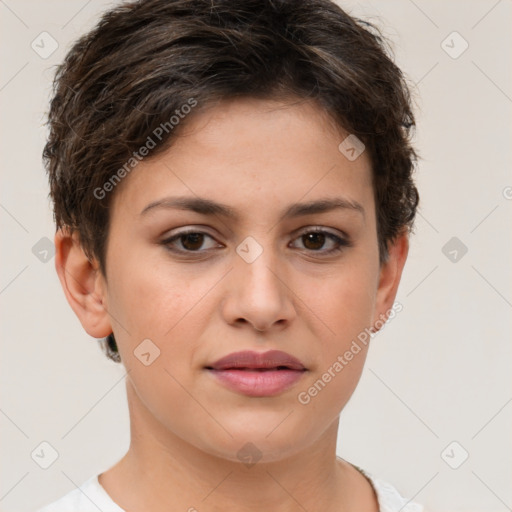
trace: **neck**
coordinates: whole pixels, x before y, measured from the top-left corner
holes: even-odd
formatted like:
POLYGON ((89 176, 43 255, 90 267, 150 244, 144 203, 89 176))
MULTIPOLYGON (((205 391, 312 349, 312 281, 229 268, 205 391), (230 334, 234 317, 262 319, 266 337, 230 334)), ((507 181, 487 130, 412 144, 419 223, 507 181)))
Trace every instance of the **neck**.
POLYGON ((128 452, 115 466, 100 476, 100 483, 118 505, 128 512, 135 510, 145 510, 149 512, 199 511, 218 512, 254 512, 268 509, 274 512, 308 511, 339 512, 362 509, 353 505, 361 496, 360 491, 363 477, 348 464, 336 458, 336 445, 338 426, 338 419, 332 423, 319 440, 293 456, 267 463, 259 462, 249 465, 210 454, 185 441, 167 429, 143 407, 134 407, 133 400, 139 400, 128 386, 130 404, 131 442, 128 452))

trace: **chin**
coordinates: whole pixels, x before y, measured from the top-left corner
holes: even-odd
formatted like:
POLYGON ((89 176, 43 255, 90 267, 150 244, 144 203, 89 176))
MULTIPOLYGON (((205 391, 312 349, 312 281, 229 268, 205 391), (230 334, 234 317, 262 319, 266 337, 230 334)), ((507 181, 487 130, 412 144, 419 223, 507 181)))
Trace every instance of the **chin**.
POLYGON ((295 439, 291 431, 284 429, 278 435, 277 431, 271 432, 275 425, 271 429, 263 428, 260 430, 253 429, 249 432, 238 431, 230 433, 234 436, 229 438, 223 436, 222 442, 211 444, 203 449, 215 456, 232 462, 241 463, 249 467, 257 463, 270 463, 282 461, 298 453, 307 446, 307 442, 303 439, 295 439))

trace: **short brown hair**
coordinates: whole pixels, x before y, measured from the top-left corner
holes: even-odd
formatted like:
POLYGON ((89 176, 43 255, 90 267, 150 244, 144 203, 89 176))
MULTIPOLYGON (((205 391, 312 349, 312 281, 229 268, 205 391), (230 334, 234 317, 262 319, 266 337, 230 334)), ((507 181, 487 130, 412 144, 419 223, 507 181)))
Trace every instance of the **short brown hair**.
MULTIPOLYGON (((296 97, 315 100, 345 132, 356 135, 364 144, 371 158, 380 262, 388 260, 388 244, 406 229, 412 230, 419 196, 411 176, 418 156, 410 140, 415 123, 407 81, 390 56, 387 42, 374 24, 352 17, 330 0, 142 0, 120 4, 104 14, 96 26, 74 44, 57 70, 48 118, 50 132, 43 156, 48 171, 56 225, 76 231, 86 254, 97 259, 103 275, 106 271, 106 244, 109 228, 109 209, 117 181, 131 169, 127 165, 159 127, 161 136, 146 158, 154 157, 167 149, 188 119, 180 114, 178 124, 169 122, 184 106, 196 102, 194 114, 220 100, 241 97, 269 99, 296 97)), ((113 338, 108 342, 114 354, 118 352, 113 338)))

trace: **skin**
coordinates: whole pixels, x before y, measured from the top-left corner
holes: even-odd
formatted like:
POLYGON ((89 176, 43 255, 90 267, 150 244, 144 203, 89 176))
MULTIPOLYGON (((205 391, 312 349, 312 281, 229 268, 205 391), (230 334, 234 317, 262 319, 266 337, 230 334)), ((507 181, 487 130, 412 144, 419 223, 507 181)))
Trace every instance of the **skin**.
POLYGON ((350 162, 337 148, 346 136, 316 104, 307 101, 286 103, 266 100, 241 99, 222 103, 188 118, 181 135, 164 154, 142 161, 114 192, 104 278, 95 259, 87 260, 76 236, 63 230, 56 233, 56 267, 68 301, 88 333, 97 339, 114 332, 127 375, 126 385, 131 425, 131 445, 126 455, 98 479, 114 501, 127 511, 262 511, 378 511, 377 499, 368 480, 350 464, 335 457, 339 416, 358 383, 366 356, 366 346, 306 406, 298 402, 297 394, 308 389, 348 348, 359 333, 390 313, 409 249, 406 232, 390 245, 390 257, 384 265, 379 264, 374 198, 371 183, 371 163, 366 153, 350 162), (272 397, 248 397, 225 388, 203 367, 230 353, 244 349, 262 352, 278 348, 295 356, 309 369, 292 388, 272 397), (146 205, 168 196, 198 196, 227 204, 239 213, 239 220, 169 208, 153 208, 141 216, 146 205), (364 213, 347 208, 282 220, 279 215, 289 204, 339 196, 361 203, 364 213), (352 242, 339 252, 325 254, 338 245, 328 237, 310 243, 303 235, 316 225, 352 242), (262 247, 263 253, 250 264, 238 255, 235 248, 249 235, 262 247), (160 349, 160 355, 147 367, 132 352, 148 337, 160 349), (249 441, 261 452, 261 459, 250 468, 241 463, 236 453, 249 441), (207 234, 201 244, 182 237, 166 247, 163 240, 189 227, 207 234), (180 256, 168 249, 200 248, 180 256))

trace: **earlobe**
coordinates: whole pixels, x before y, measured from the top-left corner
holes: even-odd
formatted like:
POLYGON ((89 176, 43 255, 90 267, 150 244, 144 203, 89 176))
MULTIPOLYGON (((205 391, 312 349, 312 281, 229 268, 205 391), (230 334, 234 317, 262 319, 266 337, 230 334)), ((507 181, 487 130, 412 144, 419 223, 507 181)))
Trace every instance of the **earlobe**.
POLYGON ((81 247, 77 232, 72 233, 64 228, 58 230, 55 236, 55 265, 58 276, 68 302, 88 334, 96 338, 102 338, 108 336, 112 331, 109 316, 105 307, 106 291, 104 280, 96 264, 90 261, 81 247))
POLYGON ((404 266, 407 259, 409 247, 408 232, 404 232, 388 245, 388 250, 389 256, 387 261, 381 265, 376 301, 375 314, 373 321, 373 332, 380 330, 387 319, 392 309, 400 282, 404 266))

